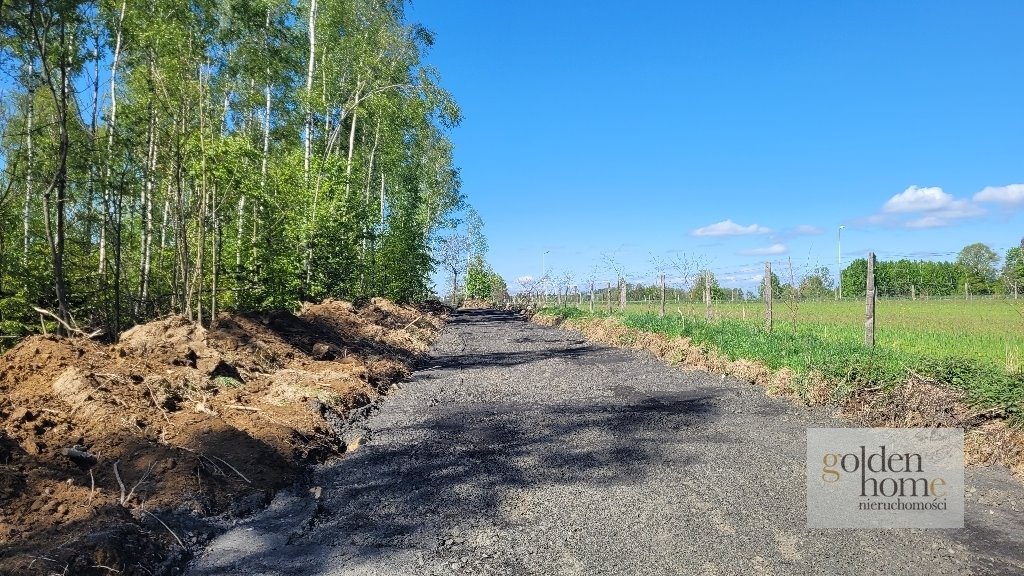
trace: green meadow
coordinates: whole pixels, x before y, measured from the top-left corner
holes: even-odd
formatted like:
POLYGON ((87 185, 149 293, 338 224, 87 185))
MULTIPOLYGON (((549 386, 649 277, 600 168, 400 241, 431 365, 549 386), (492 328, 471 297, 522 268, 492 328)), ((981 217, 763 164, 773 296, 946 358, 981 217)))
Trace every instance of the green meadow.
MULTIPOLYGON (((1000 299, 954 300, 879 300, 876 305, 875 347, 864 346, 864 302, 853 300, 779 301, 773 302, 773 331, 766 331, 764 302, 715 302, 712 322, 706 322, 703 302, 666 302, 666 317, 658 317, 658 302, 630 302, 623 314, 613 302, 613 314, 630 327, 671 336, 683 336, 735 359, 743 358, 760 361, 774 369, 789 368, 803 375, 813 371, 843 386, 876 385, 893 386, 913 375, 932 378, 965 390, 971 402, 1021 422, 1024 418, 1024 300, 1000 299)), ((588 301, 577 307, 548 307, 545 312, 565 317, 590 316, 588 301)), ((606 302, 596 302, 594 316, 608 316, 606 302)))

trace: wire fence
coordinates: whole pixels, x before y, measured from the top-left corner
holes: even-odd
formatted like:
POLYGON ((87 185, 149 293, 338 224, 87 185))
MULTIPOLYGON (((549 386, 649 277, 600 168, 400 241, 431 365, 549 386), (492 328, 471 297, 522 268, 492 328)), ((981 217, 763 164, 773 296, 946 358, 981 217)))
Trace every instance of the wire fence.
POLYGON ((785 262, 785 274, 798 281, 779 282, 772 262, 766 262, 757 286, 746 289, 718 287, 712 274, 705 270, 671 286, 667 274, 646 282, 592 281, 582 287, 564 282, 552 288, 539 282, 534 290, 510 296, 509 304, 521 307, 570 307, 597 314, 646 314, 702 320, 706 322, 743 321, 750 330, 813 333, 821 337, 874 346, 879 339, 886 346, 918 351, 944 357, 954 356, 984 358, 1004 365, 1011 372, 1019 371, 1024 353, 1024 301, 1019 290, 983 293, 972 292, 969 280, 960 293, 932 295, 928 287, 912 285, 904 294, 897 291, 883 292, 874 254, 868 254, 858 286, 854 286, 849 275, 841 294, 827 283, 806 282, 807 275, 789 274, 790 264, 785 262))

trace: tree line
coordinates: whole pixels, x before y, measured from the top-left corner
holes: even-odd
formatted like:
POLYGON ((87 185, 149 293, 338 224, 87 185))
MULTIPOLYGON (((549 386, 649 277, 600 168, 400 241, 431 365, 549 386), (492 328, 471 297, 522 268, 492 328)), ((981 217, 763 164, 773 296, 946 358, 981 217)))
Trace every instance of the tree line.
POLYGON ((460 121, 460 110, 421 57, 433 42, 431 31, 406 21, 403 0, 191 0, 1 0, 0 61, 5 78, 0 127, 0 331, 16 336, 41 325, 37 308, 53 313, 43 321, 58 332, 89 325, 115 334, 132 323, 175 311, 205 323, 223 309, 252 310, 295 307, 301 301, 330 297, 357 299, 379 295, 402 301, 429 295, 434 241, 465 205, 447 131, 460 121))
MULTIPOLYGON (((996 294, 1017 295, 1024 290, 1024 238, 1019 245, 1008 249, 1003 259, 992 248, 982 243, 976 243, 963 247, 955 261, 915 261, 904 259, 893 261, 877 261, 875 267, 875 279, 876 291, 879 296, 902 297, 938 297, 960 295, 991 295, 996 294)), ((842 272, 843 296, 864 296, 866 291, 867 260, 862 258, 852 261, 842 272)))
MULTIPOLYGON (((1015 297, 1024 291, 1024 238, 1020 245, 1010 248, 1002 258, 987 244, 975 243, 964 247, 954 261, 911 260, 877 261, 875 267, 876 293, 883 297, 945 297, 957 295, 986 295, 1003 294, 1015 297)), ((721 285, 713 271, 701 268, 700 259, 684 259, 661 268, 669 268, 675 272, 675 286, 665 286, 666 298, 671 301, 704 301, 705 284, 709 284, 711 297, 716 301, 764 300, 766 284, 759 281, 755 291, 721 285)), ((782 281, 778 272, 771 272, 772 297, 777 300, 822 299, 836 298, 839 287, 827 265, 798 271, 784 264, 780 272, 787 281, 782 281)), ((588 292, 596 273, 578 285, 571 274, 550 274, 536 282, 527 276, 519 285, 526 294, 575 294, 577 290, 588 292)), ((622 279, 628 301, 659 301, 662 288, 657 283, 625 282, 625 268, 612 260, 605 268, 622 279)), ((861 258, 851 261, 841 272, 843 297, 863 297, 866 291, 867 259, 861 258)), ((618 302, 620 285, 595 282, 594 286, 595 300, 602 302, 609 300, 618 302)))

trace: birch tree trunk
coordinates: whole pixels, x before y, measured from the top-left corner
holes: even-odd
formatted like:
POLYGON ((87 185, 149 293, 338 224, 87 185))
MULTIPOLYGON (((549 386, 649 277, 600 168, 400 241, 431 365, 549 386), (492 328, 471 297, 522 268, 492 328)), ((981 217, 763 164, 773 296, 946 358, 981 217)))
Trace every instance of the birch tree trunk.
POLYGON ((100 59, 100 50, 101 42, 99 34, 94 37, 93 72, 91 114, 89 131, 90 147, 88 174, 88 197, 86 209, 87 213, 85 224, 86 249, 91 253, 93 233, 93 219, 96 202, 95 196, 96 192, 97 168, 96 156, 98 133, 98 119, 100 59))
MULTIPOLYGON (((370 230, 369 220, 372 176, 373 172, 375 157, 379 141, 380 123, 379 117, 374 132, 374 139, 368 163, 366 180, 364 190, 364 215, 362 218, 362 257, 364 264, 361 268, 360 275, 360 289, 361 293, 365 294, 367 290, 365 279, 365 275, 369 267, 368 239, 370 230)), ((372 276, 369 281, 372 283, 372 276)))
POLYGON ((54 101, 59 142, 57 163, 53 178, 43 195, 44 221, 45 231, 50 249, 53 269, 54 286, 58 305, 58 315, 63 325, 57 327, 58 334, 67 334, 64 325, 71 326, 70 312, 68 306, 64 267, 64 257, 66 210, 67 159, 70 143, 68 131, 69 65, 67 54, 66 24, 61 20, 59 26, 60 49, 58 55, 57 85, 54 84, 54 74, 47 64, 49 57, 47 39, 37 36, 36 40, 45 79, 54 101), (56 191, 56 226, 54 231, 51 220, 51 195, 56 191))
POLYGON ((306 104, 306 113, 304 131, 304 178, 308 187, 310 177, 310 164, 312 149, 312 126, 313 122, 312 101, 312 90, 313 76, 315 64, 317 0, 310 0, 308 23, 309 54, 305 84, 306 104))
POLYGON ((33 133, 34 129, 34 65, 30 62, 28 66, 28 83, 29 81, 27 112, 26 137, 27 156, 26 179, 23 215, 23 246, 22 263, 27 272, 30 243, 30 229, 32 194, 34 185, 33 179, 34 163, 33 133))
MULTIPOLYGON (((153 229, 152 214, 154 182, 156 170, 156 113, 153 100, 156 96, 155 90, 150 94, 149 113, 149 123, 147 131, 147 154, 145 164, 145 179, 143 193, 143 214, 141 250, 141 282, 138 302, 136 306, 136 315, 141 313, 143 317, 148 313, 147 302, 149 295, 151 260, 151 253, 153 229)), ((153 55, 151 51, 149 63, 150 80, 153 80, 155 65, 153 55)))
POLYGON ((157 266, 157 270, 162 274, 164 270, 164 263, 167 244, 167 232, 170 208, 171 186, 169 180, 166 185, 160 232, 160 249, 158 255, 157 266))
MULTIPOLYGON (((312 90, 313 76, 315 64, 317 0, 310 0, 308 22, 309 53, 305 85, 306 105, 306 114, 304 132, 304 186, 308 193, 310 182, 310 166, 312 150, 312 128, 313 122, 312 99, 312 90)), ((307 230, 305 234, 304 259, 305 287, 304 291, 308 291, 311 283, 312 235, 315 222, 316 202, 314 201, 313 211, 308 218, 307 230)))
POLYGON ((242 255, 245 208, 246 198, 243 194, 239 200, 237 212, 236 246, 235 259, 235 284, 234 303, 237 308, 240 304, 240 293, 242 282, 242 255))
POLYGON ((103 178, 103 204, 99 243, 99 256, 98 271, 102 279, 106 273, 106 233, 109 222, 111 173, 114 138, 117 116, 117 69, 120 59, 122 40, 123 23, 126 9, 126 0, 122 0, 115 35, 115 44, 112 57, 110 79, 110 95, 111 101, 109 118, 107 122, 107 142, 103 178))

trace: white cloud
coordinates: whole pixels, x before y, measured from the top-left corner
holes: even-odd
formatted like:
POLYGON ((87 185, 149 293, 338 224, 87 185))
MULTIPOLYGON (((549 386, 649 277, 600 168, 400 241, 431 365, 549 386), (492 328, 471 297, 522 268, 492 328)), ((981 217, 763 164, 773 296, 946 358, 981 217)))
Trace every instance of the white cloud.
POLYGON ((973 200, 980 202, 987 202, 1003 204, 1017 204, 1024 205, 1024 184, 1012 184, 1004 186, 988 186, 974 195, 973 200))
POLYGON ((527 275, 526 276, 522 276, 517 278, 517 283, 523 285, 531 283, 535 279, 531 276, 527 275))
POLYGON ((981 216, 987 213, 985 209, 967 200, 954 200, 942 209, 929 212, 917 218, 907 221, 903 225, 908 228, 931 228, 947 226, 953 224, 956 220, 981 216))
POLYGON ((922 188, 915 186, 910 186, 905 191, 890 198, 883 207, 883 212, 890 213, 907 213, 931 211, 940 209, 953 202, 953 196, 945 192, 939 187, 928 187, 922 188))
POLYGON ((736 254, 743 255, 777 255, 785 253, 787 250, 785 244, 777 243, 770 246, 740 251, 736 254))
POLYGON ((691 235, 696 236, 729 236, 759 234, 771 233, 771 229, 754 224, 747 226, 743 226, 736 223, 729 219, 703 227, 691 231, 691 235))
POLYGON ((825 230, 816 226, 804 224, 796 227, 793 231, 796 234, 807 235, 811 235, 822 234, 825 230))
POLYGON ((868 224, 888 226, 899 226, 912 229, 933 228, 954 225, 958 220, 986 215, 987 211, 971 199, 959 199, 937 187, 925 187, 911 186, 902 192, 891 197, 883 206, 880 212, 862 219, 868 224))
POLYGON ((941 217, 949 219, 965 218, 981 216, 987 213, 985 209, 968 200, 955 200, 946 207, 935 213, 941 217))
POLYGON ((935 216, 926 216, 906 222, 904 226, 908 228, 933 228, 946 226, 950 223, 942 218, 935 216))

